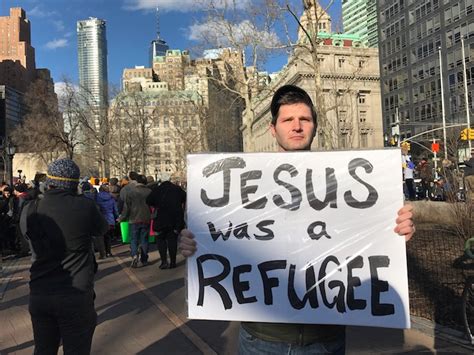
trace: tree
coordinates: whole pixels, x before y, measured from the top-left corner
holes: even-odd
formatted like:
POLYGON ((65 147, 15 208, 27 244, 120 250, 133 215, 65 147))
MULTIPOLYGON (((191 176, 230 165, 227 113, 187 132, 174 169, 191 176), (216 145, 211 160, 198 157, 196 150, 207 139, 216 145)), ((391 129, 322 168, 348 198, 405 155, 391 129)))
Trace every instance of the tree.
POLYGON ((71 91, 71 98, 68 104, 67 110, 71 113, 72 117, 79 122, 84 140, 85 149, 84 152, 88 155, 89 165, 96 161, 100 169, 99 174, 103 177, 110 177, 110 168, 109 164, 110 158, 110 142, 111 128, 108 114, 107 103, 101 102, 104 101, 87 88, 82 86, 70 86, 76 90, 71 91))
POLYGON ((151 154, 150 150, 151 142, 151 129, 156 118, 156 111, 153 105, 150 104, 151 97, 147 93, 140 91, 123 91, 116 96, 109 111, 110 113, 112 133, 110 138, 111 158, 111 162, 114 167, 123 174, 127 174, 131 170, 139 170, 143 173, 146 173, 148 166, 148 159, 151 154))
POLYGON ((58 98, 54 91, 53 85, 51 79, 47 78, 39 77, 31 84, 24 96, 24 101, 27 112, 21 125, 14 130, 13 138, 20 151, 27 152, 32 152, 38 155, 45 164, 63 154, 72 159, 75 155, 77 146, 82 143, 77 138, 78 124, 67 111, 62 110, 70 98, 69 93, 70 88, 67 84, 62 94, 59 98, 60 104, 58 109, 58 98))
POLYGON ((244 2, 230 1, 204 1, 206 17, 204 21, 194 24, 192 30, 194 34, 192 38, 198 42, 201 48, 213 49, 218 58, 208 72, 208 78, 218 86, 232 95, 236 106, 241 106, 245 108, 244 116, 242 120, 244 125, 250 125, 255 119, 255 108, 258 103, 263 101, 272 93, 264 83, 268 80, 260 71, 269 56, 275 51, 284 48, 280 43, 277 35, 273 30, 276 21, 281 14, 271 1, 244 2))
POLYGON ((184 174, 186 166, 186 154, 195 153, 209 150, 209 140, 215 138, 209 136, 208 131, 213 130, 208 106, 206 105, 205 100, 198 92, 190 91, 182 91, 176 93, 179 105, 174 105, 162 106, 158 114, 160 116, 169 117, 171 122, 170 131, 172 135, 174 147, 174 161, 171 159, 172 170, 172 174, 176 177, 182 180, 185 178, 184 174))

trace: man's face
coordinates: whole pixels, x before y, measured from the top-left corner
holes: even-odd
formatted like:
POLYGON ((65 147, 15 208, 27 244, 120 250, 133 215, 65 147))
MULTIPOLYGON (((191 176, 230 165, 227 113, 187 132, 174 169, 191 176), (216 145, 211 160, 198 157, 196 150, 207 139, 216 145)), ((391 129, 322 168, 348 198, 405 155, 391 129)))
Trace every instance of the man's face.
POLYGON ((279 146, 279 151, 310 150, 311 144, 315 135, 316 129, 311 113, 310 107, 303 103, 298 103, 294 104, 284 105, 280 106, 277 119, 275 125, 271 124, 270 129, 272 134, 275 138, 279 146))

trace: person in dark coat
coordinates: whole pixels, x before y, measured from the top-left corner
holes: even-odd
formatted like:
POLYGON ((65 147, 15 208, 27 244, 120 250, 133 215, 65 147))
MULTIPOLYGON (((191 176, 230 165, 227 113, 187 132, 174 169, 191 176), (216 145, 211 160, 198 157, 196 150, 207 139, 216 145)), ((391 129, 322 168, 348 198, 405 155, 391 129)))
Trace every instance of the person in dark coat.
POLYGON ((165 181, 155 188, 147 198, 146 202, 150 206, 155 208, 155 217, 153 221, 153 228, 157 233, 157 244, 161 259, 160 269, 172 268, 176 267, 177 241, 178 234, 185 227, 184 218, 184 209, 186 198, 186 194, 182 188, 169 181, 165 181), (169 253, 170 263, 168 263, 167 253, 169 253))
POLYGON ((108 224, 93 201, 77 194, 80 171, 75 162, 69 159, 59 159, 50 164, 48 168, 46 184, 48 188, 42 199, 32 201, 25 206, 21 216, 20 225, 25 236, 29 239, 32 249, 33 261, 30 270, 30 284, 29 311, 31 316, 36 354, 57 354, 61 341, 65 354, 90 354, 92 339, 97 322, 97 314, 94 307, 94 277, 97 267, 92 246, 93 236, 102 235, 108 230, 108 224))
POLYGON ((2 191, 2 195, 0 197, 0 247, 2 254, 6 254, 8 252, 12 252, 16 250, 15 241, 15 226, 13 222, 14 206, 14 201, 13 190, 10 186, 5 186, 2 191))
POLYGON ((107 233, 103 236, 104 240, 105 249, 106 257, 112 257, 111 248, 111 240, 114 234, 115 224, 116 220, 119 216, 116 202, 109 191, 109 186, 105 184, 100 186, 96 201, 99 207, 101 212, 107 221, 109 226, 107 233))
MULTIPOLYGON (((97 203, 97 191, 95 187, 91 184, 89 182, 85 181, 80 186, 82 193, 83 196, 97 203)), ((105 259, 106 255, 106 250, 105 246, 104 235, 98 235, 94 237, 94 246, 95 250, 99 252, 99 259, 105 259)))
POLYGON ((150 217, 151 219, 150 209, 146 203, 146 198, 152 192, 149 188, 145 186, 146 182, 146 178, 139 174, 137 177, 136 183, 130 184, 130 187, 126 194, 124 206, 119 218, 120 221, 128 221, 131 228, 131 237, 130 244, 132 260, 131 267, 138 267, 138 262, 141 261, 143 267, 144 266, 148 265, 148 256, 150 224, 150 217))

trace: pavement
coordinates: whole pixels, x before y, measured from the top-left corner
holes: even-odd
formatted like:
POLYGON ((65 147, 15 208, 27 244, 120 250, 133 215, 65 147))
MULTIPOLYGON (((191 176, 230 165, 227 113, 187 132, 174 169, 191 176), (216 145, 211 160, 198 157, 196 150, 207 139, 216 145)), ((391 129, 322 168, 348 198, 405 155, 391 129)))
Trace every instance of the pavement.
MULTIPOLYGON (((118 245, 113 248, 114 257, 99 261, 99 271, 96 278, 96 307, 98 315, 98 324, 93 339, 92 354, 236 354, 239 322, 190 320, 186 318, 185 261, 179 255, 177 269, 159 270, 160 260, 154 244, 150 256, 150 262, 148 266, 135 269, 129 267, 131 261, 127 245, 118 245)), ((347 354, 474 354, 474 348, 469 346, 460 333, 434 324, 428 320, 412 317, 412 329, 400 330, 365 327, 347 327, 347 354)), ((29 258, 4 260, 3 268, 0 272, 0 354, 32 354, 34 347, 31 323, 28 311, 28 300, 29 258)))

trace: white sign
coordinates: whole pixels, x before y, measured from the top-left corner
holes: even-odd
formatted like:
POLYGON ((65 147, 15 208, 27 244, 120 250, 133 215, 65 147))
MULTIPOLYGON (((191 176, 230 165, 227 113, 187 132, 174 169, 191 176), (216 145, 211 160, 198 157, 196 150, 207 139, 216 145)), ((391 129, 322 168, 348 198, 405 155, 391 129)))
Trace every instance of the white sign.
POLYGON ((240 321, 360 325, 405 328, 409 327, 408 287, 404 238, 393 233, 397 212, 403 206, 400 149, 390 150, 323 152, 207 154, 188 156, 188 228, 194 233, 198 246, 198 253, 188 259, 188 318, 240 321))

